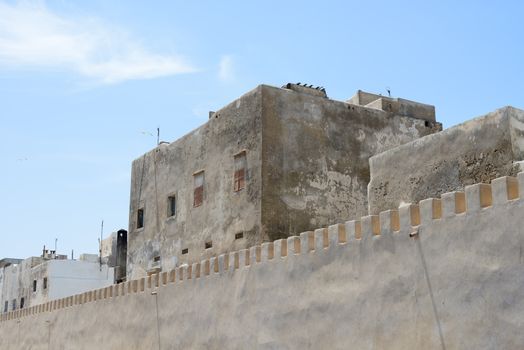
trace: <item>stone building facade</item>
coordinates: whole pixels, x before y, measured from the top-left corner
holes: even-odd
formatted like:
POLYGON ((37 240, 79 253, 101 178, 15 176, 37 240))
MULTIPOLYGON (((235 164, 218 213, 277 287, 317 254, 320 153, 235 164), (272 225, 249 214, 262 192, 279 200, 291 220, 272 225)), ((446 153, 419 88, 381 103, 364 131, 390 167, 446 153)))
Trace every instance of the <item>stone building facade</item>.
POLYGON ((163 143, 132 162, 127 267, 128 280, 222 253, 289 236, 334 222, 367 214, 367 186, 370 178, 368 160, 373 155, 441 130, 441 125, 435 121, 434 106, 401 99, 394 99, 360 91, 346 102, 329 99, 323 89, 288 83, 281 88, 261 85, 216 112, 211 112, 207 123, 172 143, 163 143))

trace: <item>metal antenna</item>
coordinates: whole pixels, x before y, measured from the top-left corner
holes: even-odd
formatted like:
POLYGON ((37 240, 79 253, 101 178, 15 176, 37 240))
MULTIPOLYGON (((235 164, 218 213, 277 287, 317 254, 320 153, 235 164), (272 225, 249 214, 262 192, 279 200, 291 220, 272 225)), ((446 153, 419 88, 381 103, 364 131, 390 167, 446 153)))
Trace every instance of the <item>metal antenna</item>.
POLYGON ((100 272, 102 269, 102 246, 103 234, 104 220, 102 220, 101 223, 101 229, 99 243, 99 258, 100 272))
POLYGON ((161 144, 160 143, 160 129, 161 128, 157 127, 157 145, 161 144))
POLYGON ((388 97, 391 97, 391 92, 390 87, 386 87, 386 90, 388 94, 388 97))

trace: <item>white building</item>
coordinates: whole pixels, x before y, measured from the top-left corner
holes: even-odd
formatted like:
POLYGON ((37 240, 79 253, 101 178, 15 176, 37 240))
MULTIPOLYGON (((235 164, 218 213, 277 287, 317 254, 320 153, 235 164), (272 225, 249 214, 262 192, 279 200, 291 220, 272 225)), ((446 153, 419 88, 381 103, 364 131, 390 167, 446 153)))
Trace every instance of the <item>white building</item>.
POLYGON ((106 264, 101 264, 98 255, 82 254, 78 260, 68 260, 67 256, 56 255, 51 250, 51 254, 44 252, 43 257, 31 257, 24 260, 18 259, 0 259, 0 313, 36 305, 58 299, 111 285, 114 281, 114 269, 106 264))

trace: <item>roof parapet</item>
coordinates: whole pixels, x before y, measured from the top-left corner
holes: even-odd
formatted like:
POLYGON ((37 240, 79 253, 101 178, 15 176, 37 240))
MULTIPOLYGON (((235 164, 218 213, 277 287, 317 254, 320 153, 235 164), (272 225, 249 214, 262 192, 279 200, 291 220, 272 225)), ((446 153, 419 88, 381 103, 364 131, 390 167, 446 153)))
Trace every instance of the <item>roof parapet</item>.
POLYGON ((358 90, 355 95, 345 102, 351 104, 358 105, 381 110, 399 115, 425 120, 433 122, 436 121, 435 114, 435 108, 434 106, 417 102, 400 98, 393 98, 370 93, 360 90, 358 90))

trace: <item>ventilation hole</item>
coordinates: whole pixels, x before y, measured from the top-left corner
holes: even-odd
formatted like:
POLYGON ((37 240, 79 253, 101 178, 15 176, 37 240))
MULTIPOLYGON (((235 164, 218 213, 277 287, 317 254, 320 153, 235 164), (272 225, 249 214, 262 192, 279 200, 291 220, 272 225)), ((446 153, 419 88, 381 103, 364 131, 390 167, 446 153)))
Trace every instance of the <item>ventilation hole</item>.
POLYGON ((183 254, 188 254, 188 248, 184 248, 186 249, 182 249, 182 254, 185 255, 183 254))
POLYGON ((212 248, 212 241, 207 241, 209 242, 205 242, 205 249, 209 249, 212 248))
POLYGON ((238 232, 240 233, 236 233, 235 236, 235 240, 242 239, 244 236, 243 232, 238 232))

